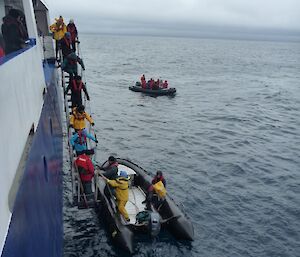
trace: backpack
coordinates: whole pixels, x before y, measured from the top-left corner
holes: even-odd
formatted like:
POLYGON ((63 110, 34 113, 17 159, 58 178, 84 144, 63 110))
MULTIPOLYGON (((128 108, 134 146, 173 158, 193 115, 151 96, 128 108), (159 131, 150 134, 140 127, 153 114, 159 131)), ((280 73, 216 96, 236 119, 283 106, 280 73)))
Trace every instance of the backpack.
POLYGON ((147 211, 142 211, 136 214, 136 222, 139 224, 147 222, 149 222, 150 218, 150 213, 147 211))

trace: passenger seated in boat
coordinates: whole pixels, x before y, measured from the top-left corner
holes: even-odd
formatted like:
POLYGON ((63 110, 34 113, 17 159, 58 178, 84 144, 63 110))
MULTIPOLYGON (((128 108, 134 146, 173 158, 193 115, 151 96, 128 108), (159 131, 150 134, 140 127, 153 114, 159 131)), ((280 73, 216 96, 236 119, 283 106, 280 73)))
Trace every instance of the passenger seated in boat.
POLYGON ((141 78, 141 87, 144 89, 148 88, 147 87, 146 78, 145 80, 145 75, 143 74, 141 78))
POLYGON ((160 80, 159 83, 159 87, 162 88, 163 88, 163 80, 160 80))
POLYGON ((144 80, 146 83, 146 81, 144 73, 143 76, 142 74, 140 81, 141 79, 141 83, 142 85, 144 80))
POLYGON ((152 89, 154 90, 158 90, 159 88, 159 82, 155 81, 154 80, 152 89))
POLYGON ((118 176, 118 163, 115 157, 113 156, 109 156, 108 161, 108 162, 107 166, 103 167, 100 168, 100 170, 106 171, 102 174, 108 179, 116 179, 118 176))
POLYGON ((88 101, 90 100, 85 84, 82 81, 81 76, 75 76, 75 78, 74 79, 70 79, 68 86, 65 91, 65 95, 67 94, 70 89, 71 91, 71 96, 72 108, 82 105, 82 90, 83 90, 85 94, 88 101))
POLYGON ((163 84, 163 88, 168 88, 168 83, 166 79, 163 84))
POLYGON ((153 185, 159 182, 159 181, 163 181, 162 182, 165 188, 166 186, 166 181, 164 177, 163 176, 162 171, 159 171, 159 169, 156 173, 156 174, 152 180, 152 183, 153 185))
POLYGON ((82 154, 84 152, 89 151, 91 151, 87 149, 87 138, 91 139, 92 140, 96 143, 98 143, 98 139, 97 141, 96 138, 87 132, 86 129, 81 129, 83 130, 79 130, 71 137, 70 142, 70 143, 76 152, 77 157, 78 156, 82 154))
POLYGON ((76 166, 82 183, 84 192, 81 192, 88 195, 92 194, 92 189, 91 185, 92 183, 92 179, 94 175, 94 167, 89 155, 94 153, 90 151, 88 152, 84 152, 76 158, 75 163, 76 166))
POLYGON ((126 171, 122 171, 121 170, 120 175, 117 179, 113 180, 106 179, 107 183, 114 188, 115 188, 116 197, 117 201, 117 206, 120 213, 128 223, 130 221, 128 213, 125 207, 129 197, 129 193, 128 176, 126 171))
POLYGON ((61 66, 62 70, 70 74, 70 79, 71 79, 75 76, 77 76, 78 71, 77 67, 77 63, 79 63, 84 71, 85 69, 85 67, 83 62, 81 58, 80 58, 73 52, 66 56, 66 57, 63 62, 61 66))
POLYGON ((159 79, 157 79, 156 83, 158 87, 158 88, 162 87, 161 83, 159 79))
POLYGON ((75 130, 75 131, 84 129, 86 126, 85 119, 87 119, 93 127, 95 125, 93 120, 90 115, 86 112, 85 111, 85 107, 82 105, 79 106, 74 108, 73 109, 72 114, 70 118, 70 122, 69 127, 73 127, 75 130))
POLYGON ((154 84, 154 80, 152 78, 148 81, 149 89, 151 89, 152 91, 154 84))
POLYGON ((59 42, 61 50, 62 50, 63 60, 67 57, 66 56, 73 52, 71 48, 71 34, 68 32, 66 32, 64 36, 59 42))
POLYGON ((157 171, 156 175, 155 176, 152 180, 152 182, 147 191, 146 198, 143 202, 144 203, 146 203, 146 208, 149 209, 151 208, 151 203, 153 203, 155 207, 159 207, 163 202, 165 200, 166 192, 166 181, 161 171, 157 171))
POLYGON ((145 89, 147 88, 147 84, 146 81, 143 81, 143 83, 141 85, 142 88, 145 89))

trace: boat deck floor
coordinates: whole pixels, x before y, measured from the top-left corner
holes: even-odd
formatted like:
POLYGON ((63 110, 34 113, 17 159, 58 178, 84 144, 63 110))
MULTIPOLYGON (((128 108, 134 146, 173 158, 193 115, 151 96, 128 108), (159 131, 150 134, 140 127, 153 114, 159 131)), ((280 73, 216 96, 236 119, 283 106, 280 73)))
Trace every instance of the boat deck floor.
POLYGON ((129 190, 129 199, 125 207, 129 215, 131 225, 136 223, 136 214, 140 212, 145 210, 146 206, 146 205, 142 203, 145 199, 145 195, 143 191, 138 187, 131 187, 129 190))

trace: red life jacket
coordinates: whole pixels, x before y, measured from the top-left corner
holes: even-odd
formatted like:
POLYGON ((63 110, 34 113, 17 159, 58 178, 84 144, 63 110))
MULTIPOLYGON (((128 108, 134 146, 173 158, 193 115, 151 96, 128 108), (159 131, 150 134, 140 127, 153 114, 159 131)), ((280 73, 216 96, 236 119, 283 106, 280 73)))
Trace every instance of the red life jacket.
POLYGON ((75 91, 79 92, 82 90, 83 84, 81 80, 79 85, 77 85, 75 78, 72 82, 72 90, 75 91))
POLYGON ((146 81, 144 79, 141 84, 143 86, 141 87, 145 89, 146 87, 146 81))
POLYGON ((154 82, 153 80, 150 80, 149 86, 151 90, 153 88, 154 82))
POLYGON ((83 131, 81 130, 80 130, 76 133, 78 133, 78 140, 77 138, 76 142, 81 145, 85 144, 87 140, 86 139, 86 134, 81 132, 83 131), (82 139, 83 136, 83 141, 82 139))
POLYGON ((72 42, 74 42, 77 35, 77 31, 75 25, 73 24, 68 24, 67 29, 69 33, 70 31, 71 37, 72 42))
POLYGON ((155 184, 159 182, 160 181, 164 182, 163 181, 165 180, 163 176, 159 176, 161 177, 159 178, 156 176, 155 176, 152 181, 152 184, 155 184))
POLYGON ((94 174, 94 168, 92 163, 88 156, 84 154, 81 155, 76 158, 75 163, 76 167, 77 165, 78 170, 81 180, 85 182, 89 181, 93 178, 94 174))

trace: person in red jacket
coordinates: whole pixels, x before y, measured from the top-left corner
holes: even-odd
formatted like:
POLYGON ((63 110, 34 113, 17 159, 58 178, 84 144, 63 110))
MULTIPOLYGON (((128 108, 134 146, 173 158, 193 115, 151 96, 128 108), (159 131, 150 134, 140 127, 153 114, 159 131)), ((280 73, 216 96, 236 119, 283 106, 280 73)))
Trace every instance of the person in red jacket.
POLYGON ((84 153, 80 155, 76 158, 75 163, 76 167, 77 167, 80 178, 83 185, 84 193, 88 195, 92 194, 92 186, 91 188, 92 183, 92 179, 94 176, 94 167, 92 162, 90 158, 87 154, 94 154, 91 152, 82 152, 84 153))
POLYGON ((163 181, 161 182, 165 185, 163 186, 166 187, 166 182, 165 178, 164 178, 162 173, 161 171, 157 171, 156 175, 155 176, 152 180, 152 185, 153 185, 159 182, 159 181, 163 181))
POLYGON ((104 176, 109 179, 112 180, 116 179, 118 176, 118 163, 115 157, 113 156, 109 156, 107 164, 103 167, 102 167, 99 169, 105 171, 105 173, 103 173, 104 176))
POLYGON ((70 79, 68 86, 65 91, 65 95, 67 94, 70 89, 71 91, 71 98, 72 108, 82 105, 82 89, 86 96, 86 98, 89 102, 90 99, 85 83, 82 82, 82 80, 81 76, 78 76, 78 75, 73 78, 75 79, 70 79))
POLYGON ((154 84, 154 80, 151 78, 149 82, 148 80, 149 84, 149 89, 151 89, 152 91, 154 84))
POLYGON ((163 88, 168 88, 168 83, 166 79, 163 83, 163 88))
POLYGON ((161 203, 162 205, 163 200, 155 199, 153 196, 154 192, 154 188, 153 185, 154 185, 160 181, 162 182, 165 188, 166 188, 166 181, 161 171, 157 171, 156 174, 152 180, 151 184, 148 187, 146 195, 146 199, 141 203, 145 203, 146 205, 146 207, 149 211, 151 208, 151 204, 152 202, 155 206, 159 206, 161 203))
POLYGON ((145 89, 146 87, 146 81, 144 73, 141 77, 141 87, 145 89))
POLYGON ((72 48, 73 52, 76 52, 76 41, 78 36, 78 32, 75 23, 74 25, 74 20, 72 19, 70 19, 69 24, 67 26, 67 31, 70 32, 71 36, 71 40, 72 48))

